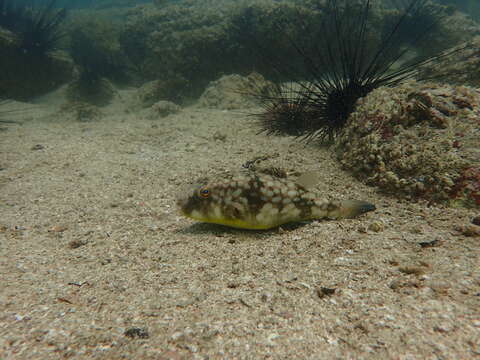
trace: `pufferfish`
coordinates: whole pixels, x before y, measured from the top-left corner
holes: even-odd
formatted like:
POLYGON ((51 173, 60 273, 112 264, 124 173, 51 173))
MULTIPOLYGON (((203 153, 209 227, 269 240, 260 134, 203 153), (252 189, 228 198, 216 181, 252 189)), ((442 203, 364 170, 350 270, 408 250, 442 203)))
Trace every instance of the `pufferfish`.
POLYGON ((295 181, 263 173, 248 172, 236 175, 227 174, 209 181, 205 181, 191 192, 177 199, 177 204, 182 214, 187 217, 198 221, 223 225, 236 228, 258 230, 270 229, 287 223, 298 222, 320 219, 336 219, 352 218, 376 209, 374 205, 365 201, 349 200, 330 201, 318 197, 307 189, 312 184, 310 175, 306 174, 295 181))

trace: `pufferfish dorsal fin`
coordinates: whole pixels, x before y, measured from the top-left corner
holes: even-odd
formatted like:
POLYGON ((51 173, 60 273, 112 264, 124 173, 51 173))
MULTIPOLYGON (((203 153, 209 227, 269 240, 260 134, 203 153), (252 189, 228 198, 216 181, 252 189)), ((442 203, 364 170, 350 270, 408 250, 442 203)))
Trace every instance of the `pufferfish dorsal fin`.
POLYGON ((295 182, 299 185, 308 190, 312 188, 319 183, 320 179, 320 175, 318 171, 310 171, 302 173, 298 178, 297 178, 295 182))
MULTIPOLYGON (((294 182, 298 185, 302 187, 306 190, 308 190, 312 188, 319 183, 320 179, 320 175, 319 171, 311 170, 313 171, 308 171, 301 174, 294 182)), ((254 173, 261 174, 266 174, 271 176, 275 178, 280 178, 284 179, 288 178, 287 172, 283 169, 274 167, 269 167, 267 168, 257 169, 254 173)))

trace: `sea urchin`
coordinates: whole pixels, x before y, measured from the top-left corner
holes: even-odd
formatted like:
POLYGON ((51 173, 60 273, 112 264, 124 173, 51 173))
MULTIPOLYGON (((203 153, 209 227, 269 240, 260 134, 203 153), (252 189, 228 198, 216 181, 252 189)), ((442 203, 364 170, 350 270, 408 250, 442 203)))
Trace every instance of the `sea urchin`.
POLYGON ((260 101, 264 109, 262 113, 254 115, 258 118, 262 130, 270 134, 288 134, 308 139, 332 140, 345 125, 350 114, 354 111, 357 100, 380 86, 392 86, 408 78, 423 80, 420 73, 423 66, 436 60, 450 55, 464 48, 456 48, 442 52, 434 56, 414 57, 409 61, 405 60, 417 54, 411 48, 419 45, 421 40, 431 32, 441 18, 441 13, 430 17, 424 16, 428 0, 404 0, 400 9, 396 0, 396 21, 392 24, 380 26, 381 31, 375 31, 379 26, 372 10, 372 0, 328 0, 315 2, 320 15, 319 24, 312 24, 298 19, 306 38, 300 41, 289 39, 292 47, 303 61, 304 69, 296 69, 279 61, 274 61, 271 55, 265 58, 280 75, 292 79, 292 83, 275 83, 266 90, 254 94, 260 101), (405 27, 418 29, 405 43, 405 33, 412 33, 406 31, 405 27))
POLYGON ((35 56, 43 56, 50 52, 57 49, 60 39, 65 35, 60 27, 66 16, 66 10, 63 8, 58 10, 55 6, 57 0, 49 0, 43 5, 35 6, 36 2, 32 0, 21 1, 13 0, 0 0, 0 26, 16 34, 19 39, 19 51, 25 54, 35 56))

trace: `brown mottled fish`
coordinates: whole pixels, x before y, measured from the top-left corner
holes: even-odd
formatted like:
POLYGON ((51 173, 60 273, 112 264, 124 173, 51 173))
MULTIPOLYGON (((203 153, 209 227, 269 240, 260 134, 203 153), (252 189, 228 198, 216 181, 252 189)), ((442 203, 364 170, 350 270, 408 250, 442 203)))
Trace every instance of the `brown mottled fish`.
POLYGON ((311 184, 311 176, 302 176, 296 181, 261 173, 248 172, 236 175, 226 175, 209 181, 205 181, 191 192, 178 199, 177 203, 182 214, 187 217, 198 221, 219 224, 242 229, 269 229, 283 224, 318 219, 335 219, 352 218, 375 209, 374 205, 364 201, 351 200, 331 201, 318 198, 315 194, 307 190, 307 183, 311 184))

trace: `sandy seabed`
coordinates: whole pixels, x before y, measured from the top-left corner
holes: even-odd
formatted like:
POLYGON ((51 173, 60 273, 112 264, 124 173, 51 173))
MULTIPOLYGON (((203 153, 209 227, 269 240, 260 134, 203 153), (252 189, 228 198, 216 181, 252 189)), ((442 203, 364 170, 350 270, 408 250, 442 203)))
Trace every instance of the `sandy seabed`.
POLYGON ((458 227, 469 225, 478 212, 404 201, 383 195, 342 170, 330 150, 296 142, 292 138, 268 137, 257 132, 243 112, 188 107, 163 119, 150 120, 128 109, 127 94, 105 109, 103 118, 90 122, 70 121, 46 100, 18 115, 24 123, 2 125, 0 151, 0 359, 8 359, 322 359, 480 359, 480 238, 459 233, 458 227), (185 185, 202 176, 241 169, 244 163, 258 157, 269 157, 264 163, 294 172, 321 170, 321 180, 315 190, 329 198, 355 198, 376 203, 378 210, 354 220, 319 221, 262 232, 244 231, 193 222, 178 215, 174 200, 185 185))

